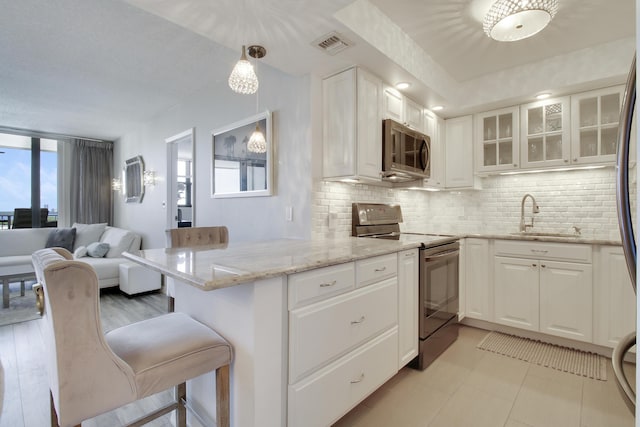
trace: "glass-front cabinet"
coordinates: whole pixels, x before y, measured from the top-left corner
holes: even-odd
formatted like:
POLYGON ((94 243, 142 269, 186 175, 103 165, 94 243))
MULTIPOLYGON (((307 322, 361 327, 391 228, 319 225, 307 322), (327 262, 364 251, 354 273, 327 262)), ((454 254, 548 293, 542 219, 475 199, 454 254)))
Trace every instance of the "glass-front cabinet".
POLYGON ((519 167, 519 108, 517 106, 476 114, 475 119, 475 143, 476 171, 480 173, 514 169, 519 167))
POLYGON ((624 86, 616 86, 578 94, 571 96, 572 126, 572 163, 615 162, 617 143, 619 115, 623 96, 624 86))
POLYGON ((538 168, 565 165, 570 163, 570 97, 561 97, 563 98, 550 99, 527 104, 521 106, 521 117, 522 121, 521 136, 521 163, 523 168, 538 168))

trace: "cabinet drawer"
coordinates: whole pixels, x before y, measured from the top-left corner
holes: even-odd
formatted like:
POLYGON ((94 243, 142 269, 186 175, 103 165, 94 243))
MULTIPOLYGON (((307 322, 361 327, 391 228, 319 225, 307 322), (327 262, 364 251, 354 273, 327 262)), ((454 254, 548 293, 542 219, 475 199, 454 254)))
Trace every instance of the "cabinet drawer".
POLYGON ((354 288, 355 274, 354 263, 346 263, 329 267, 293 274, 288 277, 289 301, 289 309, 297 307, 317 301, 335 295, 342 293, 354 288))
POLYGON ((315 369, 325 365, 376 335, 397 324, 397 278, 392 278, 377 284, 291 311, 289 322, 290 333, 289 346, 289 383, 294 383, 315 369))
POLYGON ((387 278, 392 277, 397 275, 397 254, 393 254, 385 255, 362 260, 356 262, 356 287, 360 287, 368 285, 387 278))
POLYGON ((376 389, 397 372, 397 330, 395 328, 382 335, 297 384, 289 386, 288 419, 288 426, 327 426, 336 421, 362 400, 376 389))
POLYGON ((504 256, 521 257, 533 259, 546 259, 575 262, 584 263, 592 263, 592 254, 591 245, 585 244, 557 243, 550 243, 507 240, 496 240, 494 245, 495 255, 504 256))

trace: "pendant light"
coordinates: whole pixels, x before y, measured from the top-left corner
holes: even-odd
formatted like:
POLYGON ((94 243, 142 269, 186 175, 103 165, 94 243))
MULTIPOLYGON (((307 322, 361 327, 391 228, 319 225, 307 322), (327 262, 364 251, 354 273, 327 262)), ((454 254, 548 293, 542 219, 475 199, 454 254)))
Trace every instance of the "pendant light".
POLYGON ((228 80, 229 87, 234 91, 241 94, 254 94, 258 90, 259 82, 256 74, 252 65, 247 58, 246 53, 253 58, 261 58, 266 55, 266 51, 262 46, 252 45, 246 50, 244 45, 243 45, 240 59, 233 68, 228 80))
POLYGON ((527 38, 533 36, 546 27, 556 14, 558 10, 558 0, 498 0, 491 7, 485 16, 483 23, 484 30, 487 35, 497 41, 515 41, 527 38))
MULTIPOLYGON (((265 137, 259 126, 259 120, 256 124, 256 129, 252 134, 248 142, 247 147, 248 151, 256 153, 265 153, 267 149, 267 146, 265 137)), ((251 57, 258 58, 263 58, 266 54, 266 49, 261 46, 249 46, 249 53, 251 57)), ((256 115, 259 110, 259 94, 256 90, 256 115)), ((256 61, 256 71, 258 65, 256 61)))

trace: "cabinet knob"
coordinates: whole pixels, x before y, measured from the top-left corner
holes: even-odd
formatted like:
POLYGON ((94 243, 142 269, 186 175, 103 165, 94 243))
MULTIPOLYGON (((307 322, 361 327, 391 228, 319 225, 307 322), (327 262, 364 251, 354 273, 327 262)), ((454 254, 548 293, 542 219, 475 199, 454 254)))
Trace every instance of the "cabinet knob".
POLYGON ((513 165, 514 167, 518 167, 518 164, 514 163, 513 165))
POLYGON ((564 162, 567 163, 570 161, 568 159, 564 159, 564 162))
POLYGON ((537 267, 537 264, 532 264, 532 267, 537 267))
POLYGON ((578 158, 574 158, 573 161, 576 162, 578 161, 578 158))
POLYGON ((545 264, 541 264, 542 269, 543 268, 546 268, 546 265, 545 264))

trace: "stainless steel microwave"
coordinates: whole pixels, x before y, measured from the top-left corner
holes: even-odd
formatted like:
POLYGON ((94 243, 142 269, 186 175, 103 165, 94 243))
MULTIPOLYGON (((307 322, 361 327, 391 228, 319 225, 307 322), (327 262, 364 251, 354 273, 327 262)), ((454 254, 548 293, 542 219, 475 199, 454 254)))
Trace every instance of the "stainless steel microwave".
POLYGON ((430 178, 431 160, 431 152, 430 137, 390 119, 383 120, 383 164, 382 178, 389 181, 398 182, 430 178))

